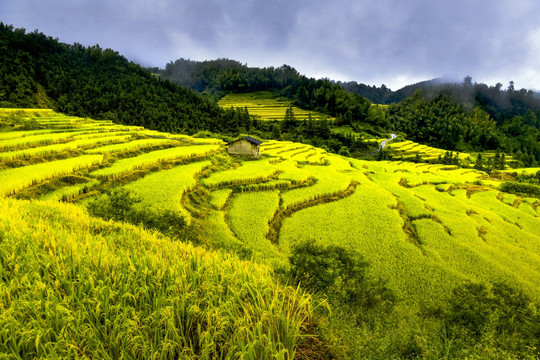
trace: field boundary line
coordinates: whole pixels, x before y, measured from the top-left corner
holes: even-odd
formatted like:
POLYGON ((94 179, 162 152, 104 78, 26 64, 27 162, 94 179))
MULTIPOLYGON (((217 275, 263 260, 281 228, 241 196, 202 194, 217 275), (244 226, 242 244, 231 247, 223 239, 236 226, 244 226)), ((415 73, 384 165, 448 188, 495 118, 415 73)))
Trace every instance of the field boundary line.
POLYGON ((278 244, 279 240, 280 232, 284 219, 291 216, 294 213, 303 209, 322 204, 328 203, 339 200, 352 195, 360 183, 352 180, 346 190, 335 194, 314 199, 294 205, 288 207, 277 211, 269 222, 269 230, 266 237, 269 241, 276 245, 278 244))

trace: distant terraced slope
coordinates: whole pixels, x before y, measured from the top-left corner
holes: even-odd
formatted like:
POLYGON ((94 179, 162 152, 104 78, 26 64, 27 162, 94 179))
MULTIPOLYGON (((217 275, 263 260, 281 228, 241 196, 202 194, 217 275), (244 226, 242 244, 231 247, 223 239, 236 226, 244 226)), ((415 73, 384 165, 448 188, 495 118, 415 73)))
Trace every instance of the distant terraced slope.
POLYGON ((284 119, 287 108, 292 107, 295 116, 297 120, 307 120, 310 113, 313 120, 318 120, 327 116, 314 111, 304 110, 294 106, 293 105, 291 100, 284 98, 275 98, 271 92, 263 92, 232 94, 228 94, 218 101, 218 105, 225 109, 233 107, 236 108, 247 108, 250 115, 258 116, 262 120, 275 120, 280 121, 284 119))

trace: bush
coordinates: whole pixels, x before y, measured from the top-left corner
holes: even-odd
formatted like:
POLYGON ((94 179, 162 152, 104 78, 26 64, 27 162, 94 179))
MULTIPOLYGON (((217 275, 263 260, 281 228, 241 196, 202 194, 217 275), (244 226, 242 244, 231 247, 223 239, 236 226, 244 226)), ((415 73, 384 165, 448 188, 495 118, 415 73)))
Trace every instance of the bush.
POLYGON ((443 316, 444 321, 455 337, 475 343, 484 341, 484 339, 491 339, 496 348, 522 354, 523 355, 532 353, 536 356, 540 355, 538 352, 540 329, 539 325, 540 315, 536 313, 535 306, 527 295, 520 290, 502 283, 495 283, 489 288, 483 284, 468 283, 455 288, 443 316))
POLYGON ((324 246, 317 244, 312 239, 301 243, 293 247, 290 258, 291 268, 291 275, 296 283, 301 283, 306 287, 325 294, 331 298, 345 304, 362 307, 366 309, 382 308, 389 311, 394 305, 395 297, 393 293, 382 280, 370 280, 367 275, 367 269, 369 265, 358 252, 335 245, 324 246))
POLYGON ((500 191, 515 194, 540 198, 540 186, 535 184, 516 182, 511 181, 509 182, 503 182, 500 186, 500 191))
POLYGON ((186 227, 186 220, 179 214, 170 210, 157 211, 149 208, 137 209, 135 205, 142 201, 130 191, 126 189, 121 188, 113 190, 110 194, 104 195, 90 202, 87 207, 90 214, 109 220, 129 222, 135 224, 141 224, 148 229, 155 229, 170 236, 179 236, 183 234, 186 227))

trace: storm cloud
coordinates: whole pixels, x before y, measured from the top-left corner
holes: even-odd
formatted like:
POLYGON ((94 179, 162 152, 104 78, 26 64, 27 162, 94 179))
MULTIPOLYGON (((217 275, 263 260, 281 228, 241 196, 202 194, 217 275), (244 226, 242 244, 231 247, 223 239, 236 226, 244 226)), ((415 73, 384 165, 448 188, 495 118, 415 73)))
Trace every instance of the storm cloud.
POLYGON ((385 84, 393 89, 418 81, 444 76, 459 80, 468 74, 476 81, 492 84, 513 80, 518 88, 540 88, 540 3, 536 0, 407 0, 336 0, 332 1, 278 0, 90 0, 1 0, 0 5, 0 21, 32 31, 36 29, 63 42, 112 48, 128 58, 145 66, 164 66, 180 57, 201 60, 227 57, 252 66, 277 66, 288 64, 307 76, 320 77, 378 85, 385 84))

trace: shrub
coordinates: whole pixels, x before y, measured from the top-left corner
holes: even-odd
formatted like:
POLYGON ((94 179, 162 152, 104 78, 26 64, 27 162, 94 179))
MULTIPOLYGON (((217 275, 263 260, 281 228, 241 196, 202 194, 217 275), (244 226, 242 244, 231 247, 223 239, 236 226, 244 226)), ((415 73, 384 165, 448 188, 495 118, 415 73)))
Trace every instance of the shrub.
POLYGON ((140 224, 149 229, 155 229, 170 236, 178 236, 182 234, 186 226, 186 221, 179 213, 169 210, 158 211, 148 208, 136 209, 135 205, 142 201, 129 190, 121 188, 113 190, 110 194, 104 195, 90 202, 87 207, 90 214, 109 220, 123 221, 135 224, 140 224))
POLYGON ((500 190, 504 192, 521 195, 535 197, 540 198, 540 186, 535 184, 515 182, 503 182, 500 186, 500 190))
POLYGON ((291 274, 294 280, 313 290, 323 293, 342 303, 367 309, 382 308, 389 311, 395 302, 395 296, 382 280, 373 280, 368 278, 367 273, 368 264, 361 255, 353 250, 334 245, 325 246, 317 244, 312 239, 298 244, 293 249, 290 257, 291 269, 291 274))
POLYGON ((539 324, 540 316, 535 310, 535 306, 527 295, 520 290, 502 283, 495 283, 489 288, 483 284, 467 283, 454 289, 447 308, 444 312, 443 318, 445 323, 451 330, 454 337, 475 343, 487 339, 493 339, 497 348, 524 354, 532 352, 538 357, 538 350, 540 330, 539 324))

